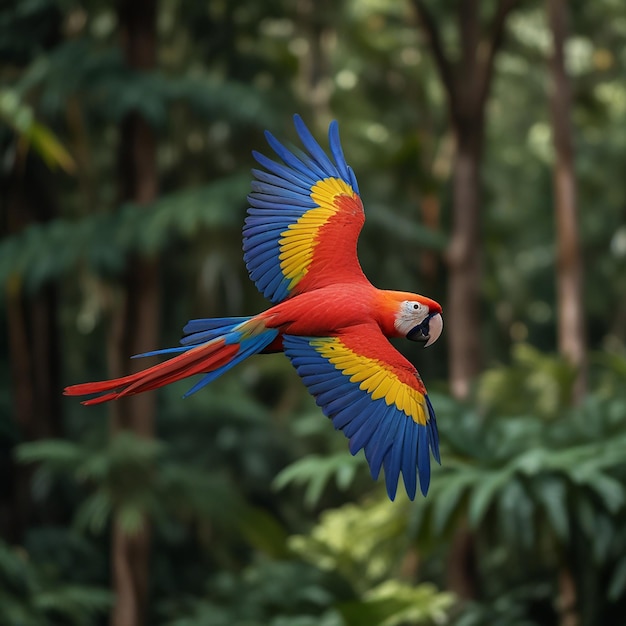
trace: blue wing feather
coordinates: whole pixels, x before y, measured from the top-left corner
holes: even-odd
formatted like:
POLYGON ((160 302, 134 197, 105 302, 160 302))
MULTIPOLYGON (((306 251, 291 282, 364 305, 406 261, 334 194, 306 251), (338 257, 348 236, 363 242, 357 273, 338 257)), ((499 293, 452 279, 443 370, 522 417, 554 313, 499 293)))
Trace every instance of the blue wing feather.
MULTIPOLYGON (((420 455, 423 451, 418 454, 418 445, 422 437, 428 437, 422 426, 414 427, 410 427, 408 424, 405 428, 403 446, 402 472, 405 488, 410 499, 414 499, 416 492, 417 480, 415 469, 420 459, 420 455)), ((428 449, 426 453, 428 456, 428 449)))
POLYGON ((310 190, 310 185, 304 182, 299 181, 298 183, 286 180, 283 178, 259 169, 252 169, 252 173, 257 180, 266 183, 275 187, 282 188, 293 191, 306 192, 310 190))
MULTIPOLYGON (((299 159, 267 130, 265 136, 268 143, 274 151, 283 161, 286 165, 302 175, 309 177, 312 172, 311 168, 309 167, 299 159)), ((313 172, 313 181, 317 181, 318 177, 317 173, 313 172)))
POLYGON ((354 389, 338 387, 330 391, 319 394, 317 398, 321 406, 326 407, 328 411, 333 413, 343 407, 352 402, 355 402, 362 397, 362 392, 358 388, 354 389))
POLYGON ((272 201, 267 201, 260 195, 250 194, 248 197, 249 202, 253 208, 270 210, 275 211, 280 211, 280 218, 289 217, 301 217, 304 212, 307 212, 303 209, 313 208, 308 201, 304 201, 305 205, 301 205, 293 204, 292 201, 280 203, 280 207, 276 207, 276 203, 272 201))
POLYGON ((429 442, 434 458, 439 464, 441 463, 438 439, 437 424, 435 412, 431 402, 428 396, 425 397, 429 415, 428 434, 429 442))
POLYGON ((299 115, 294 115, 294 122, 297 132, 303 144, 316 162, 327 176, 339 177, 339 172, 321 148, 308 129, 299 115))
MULTIPOLYGON (((322 180, 332 177, 339 178, 356 190, 356 181, 343 156, 336 123, 331 125, 329 136, 330 151, 335 162, 328 156, 316 141, 299 116, 294 116, 294 125, 306 152, 296 148, 287 148, 270 133, 266 132, 267 141, 282 163, 271 159, 255 151, 252 156, 266 171, 255 169, 251 170, 256 179, 252 184, 252 191, 249 196, 249 208, 243 231, 244 243, 244 258, 249 274, 259 290, 274 303, 282 301, 298 283, 290 279, 286 280, 280 261, 282 234, 303 217, 308 211, 317 207, 317 202, 312 199, 312 188, 322 180)), ((306 231, 305 236, 310 240, 311 234, 306 231)))
POLYGON ((383 462, 385 477, 385 481, 386 489, 389 497, 392 502, 395 498, 401 468, 403 452, 404 432, 404 428, 407 424, 402 424, 398 434, 393 442, 391 447, 388 451, 383 462))
POLYGON ((403 424, 403 417, 398 415, 394 407, 389 407, 384 420, 387 429, 382 429, 375 440, 370 446, 365 449, 366 457, 370 466, 370 470, 373 478, 378 479, 383 463, 384 459, 396 436, 399 429, 403 424))
POLYGON ((348 172, 348 179, 353 189, 358 193, 358 185, 356 177, 351 167, 347 166, 348 172))
POLYGON ((299 202, 303 200, 302 195, 302 190, 298 188, 290 189, 265 182, 252 180, 251 183, 251 190, 256 193, 256 197, 264 197, 258 194, 265 194, 278 202, 283 203, 290 198, 299 202), (276 190, 280 190, 280 195, 276 195, 276 190))
POLYGON ((429 488, 431 471, 430 466, 430 462, 426 462, 423 455, 428 455, 429 447, 430 447, 429 440, 429 434, 425 432, 427 427, 421 427, 421 430, 418 449, 418 470, 421 493, 426 494, 429 488))
MULTIPOLYGON (((350 181, 351 177, 349 172, 349 168, 346 163, 343 151, 341 145, 339 135, 338 123, 334 121, 330 123, 329 132, 329 141, 330 149, 336 164, 337 168, 343 180, 350 181)), ((359 193, 357 185, 353 184, 353 189, 358 193, 359 193)))
POLYGON ((270 241, 280 237, 284 228, 284 224, 274 224, 271 220, 268 224, 263 218, 249 217, 246 220, 248 234, 256 236, 261 241, 265 240, 270 241))
POLYGON ((305 190, 310 188, 317 180, 310 172, 305 175, 300 172, 297 172, 267 157, 256 151, 253 151, 252 154, 256 161, 261 165, 274 174, 281 177, 290 182, 296 185, 302 185, 305 190))
POLYGON ((276 294, 276 298, 280 301, 284 300, 289 294, 289 281, 284 277, 282 273, 276 273, 274 269, 269 271, 274 274, 267 283, 267 290, 272 293, 276 294))
POLYGON ((349 440, 349 449, 354 454, 363 448, 373 477, 376 479, 384 467, 386 489, 391 500, 395 498, 399 478, 402 473, 408 497, 415 499, 418 478, 422 493, 427 493, 430 477, 430 452, 435 456, 437 435, 436 425, 429 409, 429 420, 426 425, 418 423, 393 404, 388 405, 384 398, 372 399, 371 393, 361 388, 358 382, 354 382, 316 349, 320 339, 285 335, 283 339, 284 350, 319 406, 332 421, 335 428, 342 431, 349 440))
POLYGON ((204 343, 212 339, 228 334, 240 324, 250 319, 249 317, 226 317, 224 318, 214 318, 190 320, 183 328, 183 332, 186 336, 181 339, 180 343, 187 347, 204 343))
POLYGON ((295 210, 306 208, 315 208, 318 204, 309 197, 304 197, 300 194, 285 191, 285 193, 280 195, 269 194, 267 191, 259 192, 253 189, 253 193, 250 197, 250 203, 254 205, 256 203, 265 203, 265 205, 275 208, 275 205, 290 206, 295 210))
POLYGON ((292 154, 297 158, 314 173, 318 181, 328 177, 329 176, 316 161, 312 159, 307 153, 295 146, 290 145, 289 149, 292 154))
MULTIPOLYGON (((264 221, 274 229, 277 229, 280 225, 284 230, 290 222, 285 227, 285 221, 284 216, 280 217, 275 216, 269 211, 262 208, 250 207, 248 210, 248 216, 245 221, 246 225, 245 229, 247 234, 248 225, 259 225, 264 221)), ((289 213, 286 217, 292 217, 289 213)), ((280 233, 277 237, 277 240, 280 236, 280 233)))
POLYGON ((363 398, 360 406, 353 407, 357 410, 362 411, 365 416, 365 420, 351 436, 346 428, 343 432, 350 438, 349 445, 350 452, 354 455, 368 444, 372 438, 377 432, 380 426, 380 421, 368 411, 367 398, 363 398))
POLYGON ((226 336, 226 343, 235 343, 240 342, 238 353, 227 363, 221 367, 204 375, 196 384, 183 395, 184 399, 199 390, 248 357, 261 351, 271 343, 278 334, 278 330, 274 329, 267 329, 258 335, 245 339, 241 340, 241 333, 233 332, 226 336))

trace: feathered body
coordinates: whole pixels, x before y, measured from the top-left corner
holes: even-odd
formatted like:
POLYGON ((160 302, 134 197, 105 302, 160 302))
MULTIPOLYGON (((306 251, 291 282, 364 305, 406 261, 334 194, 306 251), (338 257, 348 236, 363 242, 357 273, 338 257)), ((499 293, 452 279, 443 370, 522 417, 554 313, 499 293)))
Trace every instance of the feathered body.
POLYGON ((441 306, 432 300, 409 292, 379 290, 372 285, 361 270, 356 251, 357 240, 365 219, 356 179, 343 158, 336 122, 330 125, 329 140, 333 161, 325 154, 297 115, 295 125, 308 154, 286 149, 269 132, 266 139, 282 160, 280 164, 258 153, 252 153, 265 170, 254 170, 250 206, 243 232, 244 261, 257 288, 274 304, 266 311, 250 317, 191 320, 185 327, 181 346, 139 355, 176 354, 164 362, 124 378, 67 387, 66 395, 102 394, 83 403, 94 404, 150 390, 198 373, 203 376, 186 395, 194 392, 254 353, 284 351, 323 411, 349 439, 352 454, 363 448, 375 479, 383 466, 389 498, 394 499, 400 472, 410 499, 415 496, 418 476, 422 493, 427 493, 430 477, 430 453, 439 461, 438 441, 435 414, 417 369, 386 340, 391 337, 406 337, 432 344, 442 331, 441 306))

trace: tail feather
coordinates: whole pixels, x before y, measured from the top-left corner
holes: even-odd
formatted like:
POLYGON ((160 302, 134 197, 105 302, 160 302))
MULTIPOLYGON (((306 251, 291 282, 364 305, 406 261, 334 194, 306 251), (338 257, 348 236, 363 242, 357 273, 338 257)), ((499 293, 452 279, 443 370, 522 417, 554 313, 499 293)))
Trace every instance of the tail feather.
MULTIPOLYGON (((244 318, 244 322, 229 326, 229 332, 202 344, 175 349, 184 352, 165 361, 134 374, 106 381, 79 384, 67 387, 64 393, 71 396, 101 393, 104 394, 82 402, 86 405, 97 404, 122 397, 152 390, 193 375, 203 373, 207 373, 185 396, 190 395, 240 362, 253 354, 260 352, 276 338, 279 332, 275 329, 267 329, 255 319, 244 318)), ((169 348, 145 354, 167 354, 173 350, 169 348)))
POLYGON ((208 372, 189 390, 184 395, 185 398, 191 395, 217 378, 240 362, 252 355, 262 352, 264 348, 270 344, 278 334, 277 330, 270 333, 266 331, 264 335, 250 338, 241 342, 239 351, 234 358, 228 360, 217 369, 208 372))
POLYGON ((151 351, 131 356, 132 359, 168 354, 175 354, 185 352, 194 346, 207 343, 212 340, 225 336, 232 331, 246 322, 249 322, 251 318, 247 317, 228 317, 224 318, 211 318, 190 320, 183 328, 184 337, 180 340, 181 346, 151 351))
MULTIPOLYGON (((183 331, 186 336, 181 339, 180 343, 184 346, 198 345, 224 335, 251 319, 246 317, 227 317, 221 318, 195 319, 191 320, 184 326, 183 331)), ((173 351, 177 349, 170 349, 173 351)))

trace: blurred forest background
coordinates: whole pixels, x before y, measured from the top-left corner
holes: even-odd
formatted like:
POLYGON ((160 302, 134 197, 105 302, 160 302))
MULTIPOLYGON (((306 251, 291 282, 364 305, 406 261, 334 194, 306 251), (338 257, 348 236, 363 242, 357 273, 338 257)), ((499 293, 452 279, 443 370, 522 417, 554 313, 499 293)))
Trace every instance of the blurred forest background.
POLYGON ((0 5, 0 281, 0 626, 405 626, 435 624, 457 626, 626 625, 626 11, 623 0, 210 0, 204 1, 4 0, 0 5), (283 355, 257 357, 183 402, 184 383, 103 407, 86 408, 60 394, 65 385, 122 374, 138 364, 127 359, 133 353, 176 344, 189 318, 253 313, 266 307, 243 267, 240 239, 254 149, 266 151, 263 129, 293 141, 292 114, 301 113, 323 146, 329 120, 338 119, 346 157, 358 176, 368 218, 359 247, 364 270, 378 287, 421 292, 442 302, 446 324, 441 341, 425 351, 403 342, 397 346, 420 368, 439 418, 443 464, 435 468, 429 497, 388 502, 382 482, 373 483, 362 455, 352 458, 283 355))

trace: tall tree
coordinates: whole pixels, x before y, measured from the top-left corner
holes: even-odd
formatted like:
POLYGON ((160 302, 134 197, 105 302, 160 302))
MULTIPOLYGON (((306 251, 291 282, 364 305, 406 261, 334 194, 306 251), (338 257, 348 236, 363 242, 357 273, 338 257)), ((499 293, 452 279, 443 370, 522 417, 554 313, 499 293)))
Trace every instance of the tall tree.
MULTIPOLYGON (((558 345, 559 351, 578 371, 573 391, 573 401, 578 405, 586 391, 586 342, 584 326, 582 263, 578 231, 576 178, 574 160, 574 145, 571 118, 572 99, 570 82, 566 66, 565 45, 568 34, 568 0, 548 0, 547 7, 549 25, 552 36, 552 52, 550 60, 550 102, 552 125, 552 134, 555 156, 553 175, 554 201, 557 233, 557 265, 558 345)), ((558 574, 560 626, 578 626, 579 616, 576 608, 577 592, 575 577, 569 566, 565 563, 558 574)))
MULTIPOLYGON (((59 389, 59 336, 57 326, 57 286, 51 282, 38 286, 34 293, 29 293, 22 276, 15 274, 7 285, 6 301, 14 419, 21 438, 27 441, 61 436, 61 407, 59 389)), ((55 192, 50 173, 37 155, 29 154, 22 158, 16 157, 6 188, 6 218, 0 226, 0 232, 9 236, 35 224, 47 223, 56 216, 55 192)), ((18 540, 30 518, 29 486, 31 469, 15 464, 11 458, 7 470, 12 479, 7 480, 3 491, 6 495, 0 499, 0 530, 12 540, 18 540)), ((54 514, 53 507, 47 507, 45 513, 49 520, 54 514)))
MULTIPOLYGON (((499 0, 487 24, 481 22, 480 0, 460 0, 456 15, 458 45, 460 52, 456 59, 446 50, 440 26, 431 8, 422 0, 411 0, 425 35, 447 99, 448 112, 455 142, 455 151, 452 174, 453 187, 452 222, 451 240, 446 255, 449 274, 446 312, 449 353, 449 377, 452 394, 460 400, 468 396, 471 382, 479 373, 482 365, 481 302, 482 273, 481 234, 481 169, 485 139, 485 121, 486 107, 493 79, 495 58, 502 45, 507 18, 521 0, 499 0)), ((472 533, 461 527, 455 534, 448 563, 448 581, 450 588, 461 597, 470 598, 477 596, 477 579, 475 549, 472 533)))
MULTIPOLYGON (((42 2, 18 10, 5 4, 0 10, 0 49, 2 84, 2 102, 0 114, 0 150, 2 157, 0 172, 0 241, 19 235, 31 228, 44 227, 58 216, 57 177, 50 171, 59 167, 69 173, 75 169, 72 159, 45 120, 39 119, 39 113, 13 84, 16 77, 29 70, 34 62, 45 58, 61 41, 62 15, 54 4, 42 2)), ((58 321, 58 286, 49 279, 30 286, 21 267, 13 273, 3 287, 6 310, 8 354, 12 404, 12 415, 19 438, 25 441, 42 439, 60 435, 62 428, 62 412, 59 392, 60 352, 58 321)), ((5 430, 0 436, 0 460, 3 478, 0 490, 0 536, 16 541, 21 538, 33 516, 30 483, 31 469, 16 464, 11 448, 15 443, 5 430)), ((39 521, 50 521, 56 516, 56 507, 49 504, 38 511, 39 521)))
POLYGON ((467 397, 471 381, 480 371, 482 358, 480 305, 482 280, 480 227, 481 219, 481 187, 480 176, 485 136, 485 110, 492 82, 496 55, 502 45, 507 19, 520 0, 499 0, 493 14, 487 24, 481 23, 480 0, 463 0, 459 2, 456 16, 460 53, 457 60, 446 50, 439 25, 431 8, 422 0, 412 0, 446 95, 449 115, 456 145, 452 177, 453 183, 452 236, 446 257, 449 270, 447 307, 446 311, 451 391, 458 398, 467 397))
MULTIPOLYGON (((139 366, 136 361, 129 360, 129 356, 153 348, 158 340, 159 278, 156 259, 135 256, 128 260, 123 297, 112 324, 109 355, 111 376, 118 377, 133 373, 139 366)), ((125 531, 119 515, 115 515, 113 524, 112 551, 112 573, 116 602, 111 617, 111 626, 139 626, 144 623, 149 571, 150 533, 149 519, 144 518, 140 532, 130 534, 125 531)), ((119 170, 120 200, 134 203, 138 206, 147 206, 157 198, 158 184, 155 135, 147 122, 138 111, 130 111, 121 123, 118 162, 119 170)), ((135 2, 120 1, 118 12, 124 53, 127 64, 135 71, 148 71, 154 67, 156 56, 156 0, 139 0, 135 2)), ((113 437, 125 429, 141 437, 152 438, 154 428, 155 394, 139 394, 111 406, 111 431, 113 437)))
POLYGON ((552 35, 552 53, 550 61, 550 105, 552 117, 552 133, 555 156, 553 175, 554 201, 557 235, 558 351, 577 368, 578 374, 574 388, 574 402, 579 404, 586 390, 586 369, 587 353, 584 323, 582 262, 578 229, 576 179, 574 157, 574 144, 571 117, 572 102, 570 81, 565 63, 565 44, 568 34, 568 0, 549 0, 547 4, 549 24, 552 35))

